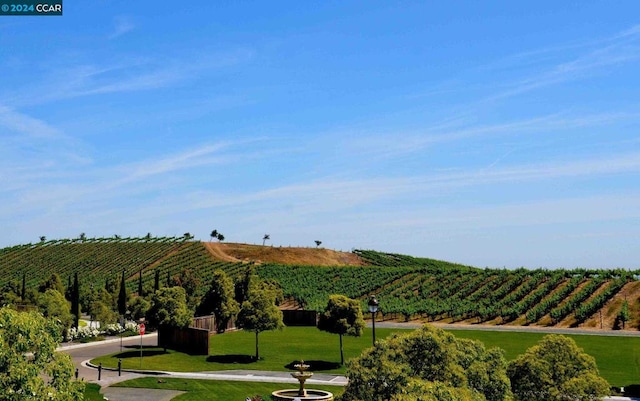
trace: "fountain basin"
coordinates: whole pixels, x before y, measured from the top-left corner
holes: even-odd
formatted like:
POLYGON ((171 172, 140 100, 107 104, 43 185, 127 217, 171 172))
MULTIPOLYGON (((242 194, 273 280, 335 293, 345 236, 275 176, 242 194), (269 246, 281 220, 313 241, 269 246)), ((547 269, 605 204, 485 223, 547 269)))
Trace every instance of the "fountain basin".
POLYGON ((313 400, 323 401, 326 400, 330 401, 334 400, 333 394, 327 391, 312 389, 304 389, 306 395, 303 396, 299 395, 299 389, 286 389, 274 391, 272 394, 273 399, 277 401, 291 401, 296 399, 308 401, 313 400))

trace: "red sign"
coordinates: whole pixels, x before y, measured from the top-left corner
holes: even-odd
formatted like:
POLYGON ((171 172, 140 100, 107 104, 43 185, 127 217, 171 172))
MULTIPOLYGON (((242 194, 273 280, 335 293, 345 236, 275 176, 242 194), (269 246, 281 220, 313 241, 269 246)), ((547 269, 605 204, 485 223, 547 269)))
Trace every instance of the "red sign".
POLYGON ((145 327, 144 323, 141 323, 139 326, 139 331, 140 335, 144 335, 145 333, 145 327))

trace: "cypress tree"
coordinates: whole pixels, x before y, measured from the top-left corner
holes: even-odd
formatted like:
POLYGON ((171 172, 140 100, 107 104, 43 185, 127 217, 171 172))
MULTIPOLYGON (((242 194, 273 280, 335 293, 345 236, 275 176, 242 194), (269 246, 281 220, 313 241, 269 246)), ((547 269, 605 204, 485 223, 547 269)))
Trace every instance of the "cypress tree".
POLYGON ((80 310, 80 296, 79 287, 78 274, 76 271, 74 278, 74 282, 71 296, 72 298, 71 312, 74 316, 74 327, 79 328, 80 310))
POLYGON ((142 272, 143 271, 139 270, 138 291, 138 296, 144 296, 143 291, 142 276, 142 272))
POLYGON ((158 291, 160 288, 160 274, 159 269, 156 268, 155 270, 154 285, 154 291, 158 291))
POLYGON ((23 273, 22 282, 21 295, 21 299, 23 303, 25 301, 26 291, 26 273, 23 273))
POLYGON ((124 316, 126 312, 126 291, 125 276, 125 272, 123 269, 118 301, 118 311, 121 316, 124 316))

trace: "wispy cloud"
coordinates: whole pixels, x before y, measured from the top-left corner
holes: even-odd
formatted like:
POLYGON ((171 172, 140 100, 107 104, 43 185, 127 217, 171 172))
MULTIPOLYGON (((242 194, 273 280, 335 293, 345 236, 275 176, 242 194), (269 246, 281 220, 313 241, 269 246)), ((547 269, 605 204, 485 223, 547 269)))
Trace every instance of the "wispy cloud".
POLYGON ((506 98, 524 93, 540 88, 569 81, 581 79, 631 61, 640 59, 640 24, 606 38, 600 39, 577 46, 582 51, 568 59, 561 51, 567 48, 560 47, 532 53, 518 55, 517 59, 523 64, 533 64, 538 62, 541 54, 545 60, 540 72, 507 84, 507 89, 490 96, 486 100, 492 101, 506 98), (549 56, 554 53, 554 57, 549 56))
POLYGON ((9 107, 4 106, 0 104, 0 125, 12 131, 35 138, 46 138, 50 139, 54 138, 58 138, 62 136, 60 131, 41 120, 19 112, 9 107))
POLYGON ((114 18, 114 29, 112 33, 107 37, 110 39, 114 39, 123 35, 133 30, 135 26, 130 17, 126 16, 119 16, 114 18))

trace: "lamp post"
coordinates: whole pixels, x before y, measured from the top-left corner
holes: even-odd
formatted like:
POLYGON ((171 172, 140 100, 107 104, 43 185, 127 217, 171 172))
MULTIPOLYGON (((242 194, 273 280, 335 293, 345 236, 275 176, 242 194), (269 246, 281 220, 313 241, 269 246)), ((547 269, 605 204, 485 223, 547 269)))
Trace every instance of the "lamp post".
POLYGON ((372 322, 373 342, 373 346, 375 346, 376 339, 375 334, 375 316, 378 309, 379 301, 372 295, 368 303, 368 307, 369 311, 372 315, 372 322))

